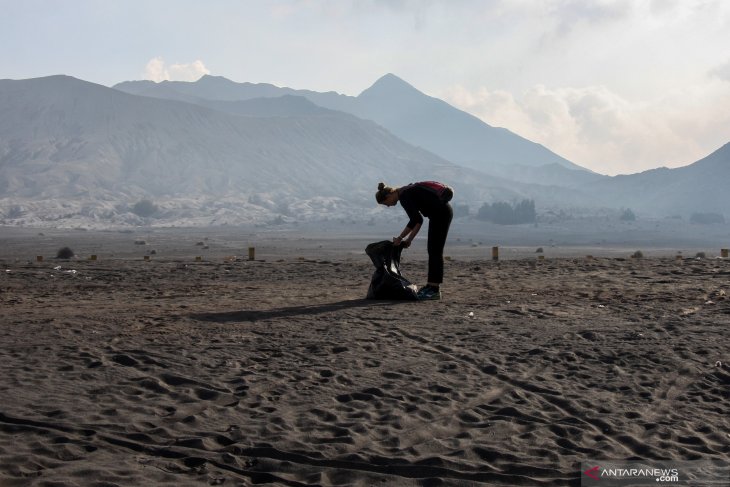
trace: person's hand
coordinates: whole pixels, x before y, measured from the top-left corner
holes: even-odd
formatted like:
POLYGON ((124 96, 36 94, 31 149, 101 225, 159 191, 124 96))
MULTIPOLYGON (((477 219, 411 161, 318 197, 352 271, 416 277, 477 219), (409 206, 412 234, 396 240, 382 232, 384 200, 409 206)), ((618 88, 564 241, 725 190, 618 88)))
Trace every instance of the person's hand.
POLYGON ((393 243, 395 247, 402 245, 404 242, 402 238, 400 237, 394 237, 393 239, 393 243))
POLYGON ((411 244, 411 241, 407 240, 403 240, 401 243, 401 246, 404 248, 409 248, 411 244))

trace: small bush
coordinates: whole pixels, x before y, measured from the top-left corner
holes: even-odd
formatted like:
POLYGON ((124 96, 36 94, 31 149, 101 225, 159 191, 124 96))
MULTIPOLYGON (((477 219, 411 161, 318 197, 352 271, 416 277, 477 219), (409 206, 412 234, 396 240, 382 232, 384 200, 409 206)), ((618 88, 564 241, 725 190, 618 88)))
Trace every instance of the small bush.
POLYGON ((707 258, 706 257, 706 253, 704 252, 699 252, 696 254, 696 258, 703 259, 707 258))
POLYGON ((536 249, 536 253, 543 253, 544 251, 542 247, 540 247, 536 249))
POLYGON ((61 259, 68 259, 73 258, 75 254, 74 254, 73 250, 68 247, 62 247, 64 248, 59 249, 57 253, 56 258, 61 259))
POLYGON ((535 201, 526 199, 518 203, 511 204, 507 202, 484 203, 475 217, 479 220, 486 221, 498 224, 503 224, 508 225, 515 224, 536 223, 535 201))
POLYGON ((643 252, 640 251, 636 251, 631 257, 636 259, 640 259, 644 257, 643 252))
POLYGON ((621 215, 620 216, 620 220, 623 221, 629 221, 631 222, 636 221, 636 216, 634 212, 630 209, 624 209, 621 215))
POLYGON ((150 200, 145 199, 138 202, 133 206, 132 211, 135 214, 141 217, 149 217, 157 213, 158 209, 156 205, 150 200))

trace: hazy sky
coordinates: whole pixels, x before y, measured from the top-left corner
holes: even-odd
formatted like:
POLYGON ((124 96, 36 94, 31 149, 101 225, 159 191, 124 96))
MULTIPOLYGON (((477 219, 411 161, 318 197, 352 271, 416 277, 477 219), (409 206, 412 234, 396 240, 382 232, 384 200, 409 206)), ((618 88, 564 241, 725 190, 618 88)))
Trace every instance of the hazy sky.
POLYGON ((283 86, 357 95, 384 74, 392 72, 422 91, 476 115, 491 125, 505 127, 554 151, 576 163, 606 174, 630 173, 661 166, 677 167, 696 161, 730 141, 730 0, 361 0, 0 0, 0 78, 20 79, 61 73, 110 86, 121 81, 142 78, 192 80, 207 72, 241 82, 268 82, 283 86))

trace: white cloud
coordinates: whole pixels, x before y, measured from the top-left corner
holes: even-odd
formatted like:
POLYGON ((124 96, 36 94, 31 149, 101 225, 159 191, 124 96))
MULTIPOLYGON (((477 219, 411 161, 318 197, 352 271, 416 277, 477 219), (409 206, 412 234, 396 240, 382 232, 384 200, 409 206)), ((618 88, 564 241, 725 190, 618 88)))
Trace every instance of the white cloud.
POLYGON ((163 59, 159 57, 157 57, 150 60, 147 64, 145 70, 144 78, 153 81, 158 82, 169 79, 169 75, 166 72, 163 59))
POLYGON ((717 79, 703 85, 677 91, 655 101, 640 103, 630 102, 603 86, 550 89, 540 85, 533 87, 518 97, 506 91, 493 91, 483 88, 471 91, 459 86, 453 87, 440 95, 448 102, 479 117, 490 125, 504 127, 533 141, 540 143, 577 164, 607 174, 635 173, 662 165, 675 167, 695 162, 728 141, 730 130, 730 115, 722 107, 730 106, 730 87, 717 79))
POLYGON ((583 24, 589 25, 607 23, 623 20, 628 16, 632 8, 632 3, 626 0, 555 0, 546 3, 547 14, 556 22, 556 34, 563 35, 570 33, 577 26, 583 24))
POLYGON ((151 80, 156 82, 165 81, 195 81, 204 75, 211 73, 205 66, 203 62, 199 60, 186 64, 174 64, 167 66, 162 57, 157 57, 150 60, 147 64, 145 70, 145 79, 151 80))
POLYGON ((729 61, 719 66, 711 71, 711 75, 715 76, 725 81, 730 81, 730 59, 729 61))

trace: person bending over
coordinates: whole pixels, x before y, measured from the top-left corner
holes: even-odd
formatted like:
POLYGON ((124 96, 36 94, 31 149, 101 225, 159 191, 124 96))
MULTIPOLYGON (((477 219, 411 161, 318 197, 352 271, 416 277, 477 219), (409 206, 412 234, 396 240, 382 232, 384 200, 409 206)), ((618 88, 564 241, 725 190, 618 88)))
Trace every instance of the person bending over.
POLYGON ((436 300, 441 298, 441 292, 440 287, 443 281, 444 265, 443 253, 449 229, 453 216, 453 211, 449 202, 453 196, 453 189, 442 183, 431 181, 423 181, 396 188, 386 186, 383 182, 379 183, 376 198, 377 203, 390 207, 396 205, 399 201, 409 218, 409 222, 401 233, 393 239, 394 245, 408 248, 422 227, 424 215, 429 219, 427 250, 429 258, 428 263, 428 284, 418 291, 418 298, 424 300, 436 300))

